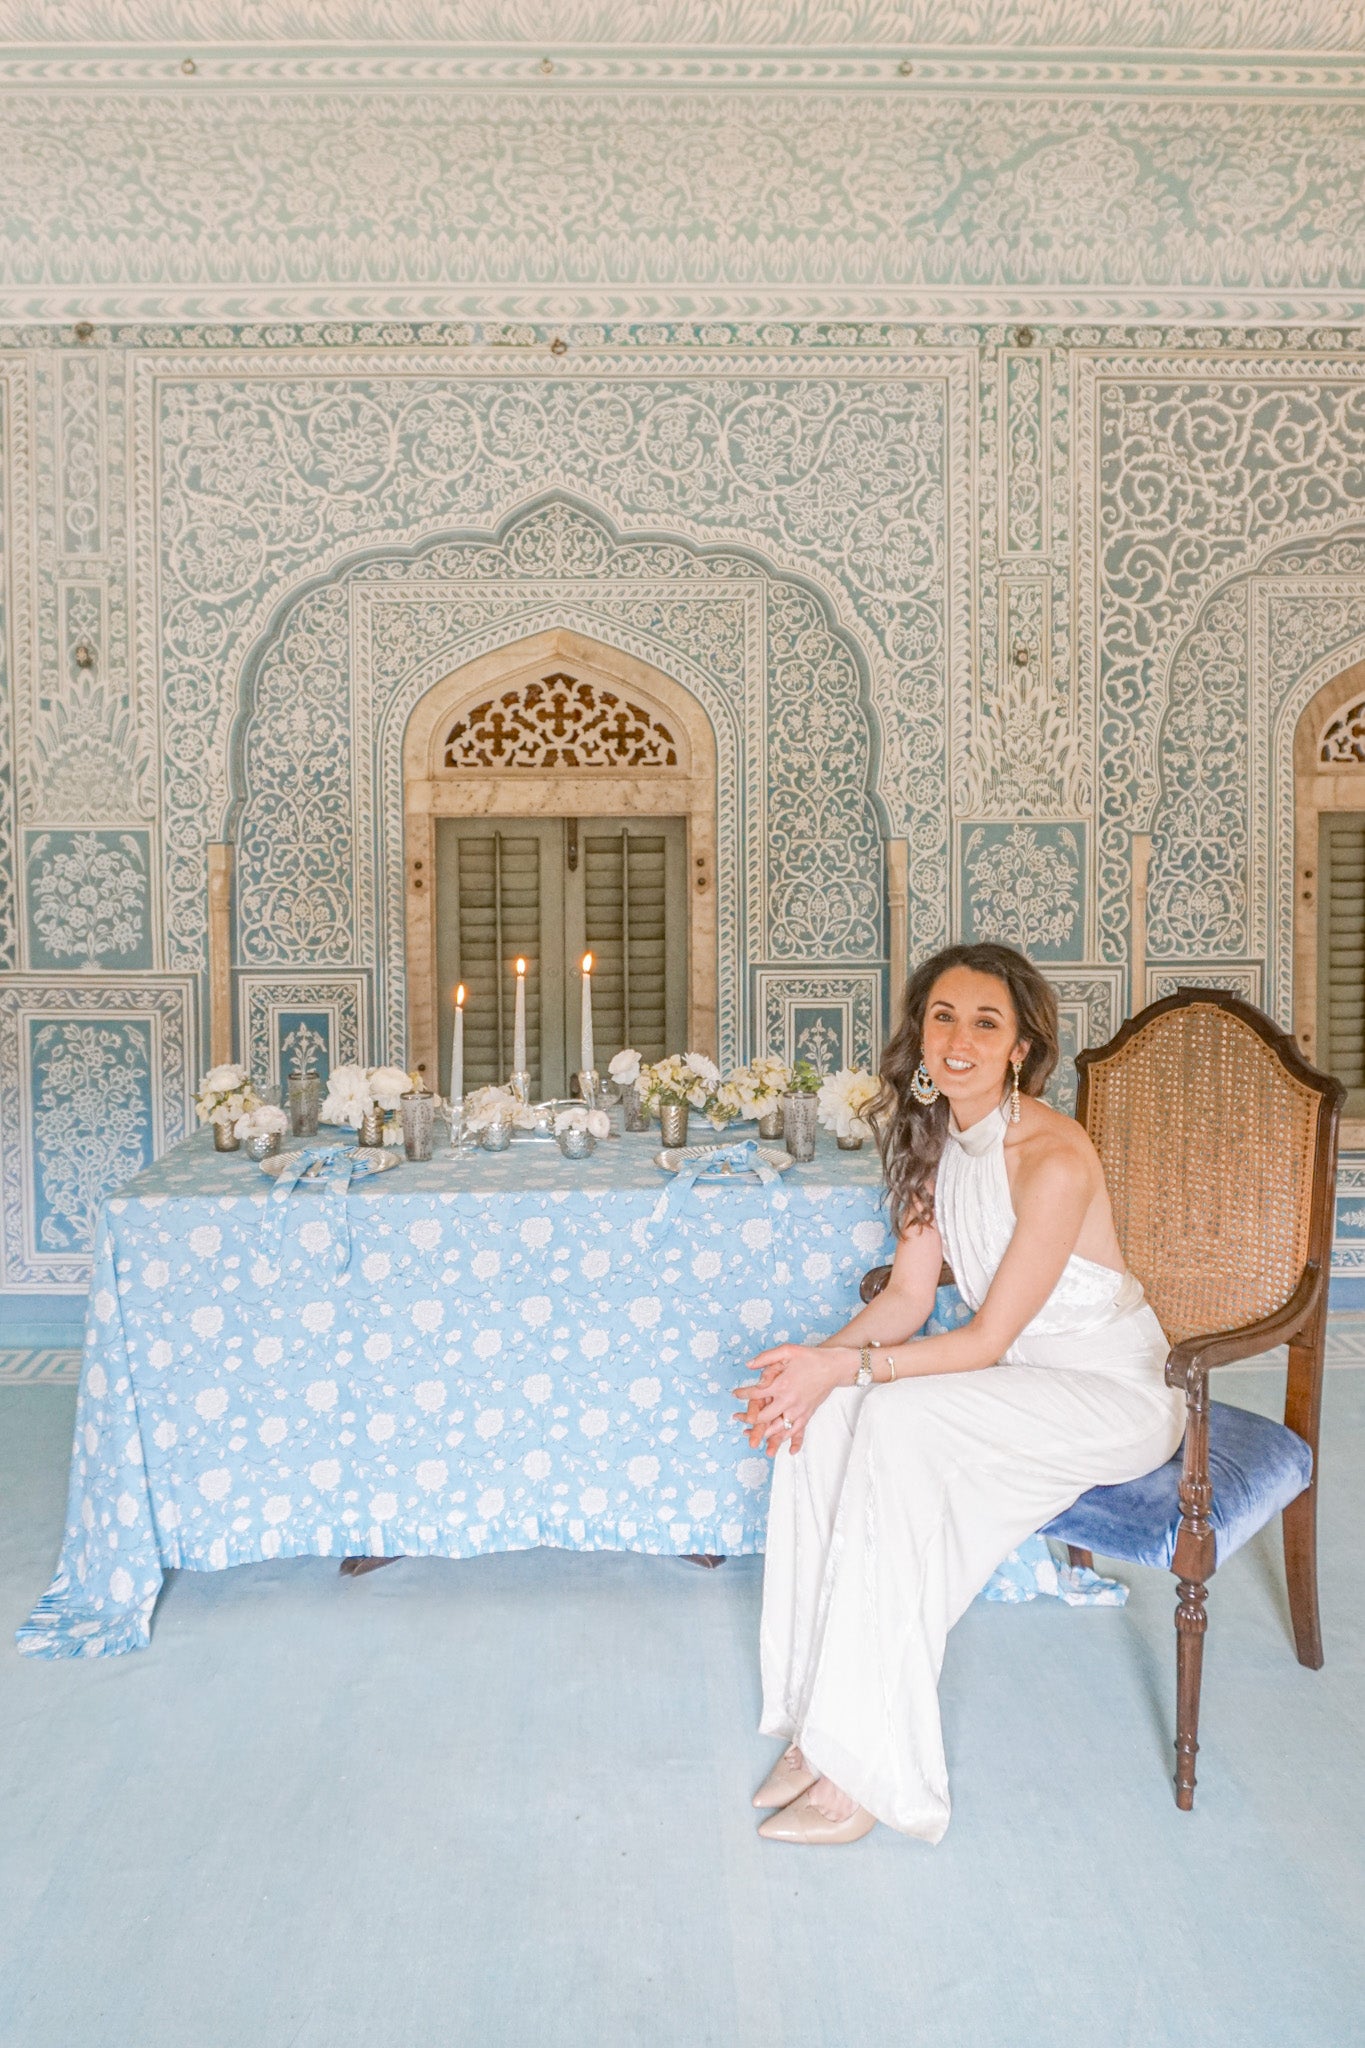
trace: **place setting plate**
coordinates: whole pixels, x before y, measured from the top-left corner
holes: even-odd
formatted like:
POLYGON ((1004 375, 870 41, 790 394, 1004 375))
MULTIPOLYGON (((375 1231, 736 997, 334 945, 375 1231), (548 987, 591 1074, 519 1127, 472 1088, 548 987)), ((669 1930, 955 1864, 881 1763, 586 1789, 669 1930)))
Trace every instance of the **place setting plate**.
MULTIPOLYGON (((754 1162, 739 1168, 722 1159, 710 1169, 715 1178, 746 1178, 753 1173, 755 1165, 761 1164, 777 1173, 784 1173, 795 1164, 792 1155, 782 1148, 759 1145, 755 1148, 754 1162)), ((726 1145, 699 1144, 680 1148, 665 1148, 654 1155, 654 1164, 664 1171, 678 1173, 693 1165, 706 1165, 716 1153, 728 1150, 726 1145)))
MULTIPOLYGON (((358 1178, 378 1174, 396 1167, 400 1162, 401 1155, 396 1148, 351 1147, 344 1150, 340 1156, 351 1161, 354 1178, 358 1178)), ((273 1155, 259 1162, 261 1170, 273 1178, 289 1168, 298 1155, 281 1152, 273 1155)), ((324 1162, 313 1162, 300 1177, 300 1185, 320 1178, 324 1162)))

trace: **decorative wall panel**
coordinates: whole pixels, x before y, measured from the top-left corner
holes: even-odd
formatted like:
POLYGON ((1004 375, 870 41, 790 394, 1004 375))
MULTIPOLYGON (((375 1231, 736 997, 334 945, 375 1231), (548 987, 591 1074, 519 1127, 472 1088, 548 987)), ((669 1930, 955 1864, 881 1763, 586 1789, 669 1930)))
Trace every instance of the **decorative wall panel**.
MULTIPOLYGON (((1365 652, 1365 352, 1348 335, 1112 329, 747 325, 429 329, 332 324, 12 335, 0 351, 0 663, 0 988, 24 1009, 5 1029, 7 1101, 48 1104, 39 1135, 6 1110, 4 1288, 76 1285, 85 1116, 98 1059, 126 1097, 127 1140, 96 1156, 108 1181, 176 1125, 165 1106, 204 1057, 206 847, 234 843, 237 1050, 273 1073, 290 1032, 315 1033, 326 1059, 405 1057, 402 748, 405 719, 426 689, 474 657, 559 625, 638 655, 695 697, 716 734, 719 1049, 727 1062, 762 1046, 874 1061, 888 1016, 884 839, 909 840, 909 958, 959 934, 1023 940, 1055 979, 1068 1049, 1054 1099, 1071 1100, 1073 1051, 1110 1035, 1131 1003, 1186 978, 1238 988, 1288 1022, 1292 997, 1292 726, 1314 689, 1365 652), (1129 989, 1130 846, 1135 833, 1153 836, 1143 986, 1129 989), (66 1028, 113 1034, 74 1053, 66 1028)), ((1122 203, 1160 206, 1159 180, 1136 174, 1122 203)))
POLYGON ((237 977, 239 1055, 259 1081, 287 1086, 287 1076, 297 1068, 310 1068, 325 1080, 333 1067, 344 1064, 376 1064, 371 1045, 369 976, 362 974, 319 973, 311 969, 291 975, 240 972, 237 977))
POLYGON ((25 975, 0 982, 0 1278, 5 1289, 32 1291, 81 1289, 87 1276, 97 1207, 103 1196, 184 1135, 191 1125, 196 992, 185 978, 56 982, 25 975))

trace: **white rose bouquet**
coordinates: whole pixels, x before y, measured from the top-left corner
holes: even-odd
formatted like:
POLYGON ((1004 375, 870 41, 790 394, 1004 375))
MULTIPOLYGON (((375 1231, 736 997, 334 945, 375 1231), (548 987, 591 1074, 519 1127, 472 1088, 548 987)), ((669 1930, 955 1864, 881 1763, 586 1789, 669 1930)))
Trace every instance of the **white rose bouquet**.
POLYGON ((240 1140, 258 1136, 277 1135, 282 1136, 289 1130, 289 1117, 280 1106, 269 1104, 261 1104, 238 1117, 233 1127, 234 1135, 240 1140))
POLYGON ((845 1068, 821 1081, 817 1101, 817 1117, 822 1127, 844 1138, 864 1139, 873 1135, 873 1129, 865 1114, 881 1090, 878 1078, 866 1070, 845 1068))
MULTIPOLYGON (((411 1089, 412 1083, 407 1071, 391 1066, 368 1068, 350 1064, 336 1067, 329 1073, 327 1094, 320 1112, 321 1122, 343 1124, 358 1130, 364 1116, 379 1108, 389 1116, 397 1110, 400 1096, 411 1089)), ((401 1143, 401 1129, 395 1124, 385 1128, 385 1142, 401 1143)))
POLYGON ((736 1114, 744 1118, 761 1118, 779 1107, 783 1096, 792 1087, 792 1067, 774 1054, 761 1054, 732 1073, 726 1086, 733 1091, 738 1107, 736 1114))
POLYGON ((622 1090, 635 1086, 639 1082, 642 1066, 640 1054, 633 1049, 627 1048, 617 1053, 609 1062, 608 1073, 611 1080, 622 1090))
POLYGON ((194 1107, 200 1123, 235 1126, 239 1119, 258 1106, 259 1100, 247 1070, 237 1064, 223 1063, 209 1070, 201 1080, 194 1107))
POLYGON ((609 1138, 611 1130, 610 1118, 605 1111, 588 1109, 581 1105, 575 1105, 556 1113, 554 1121, 554 1132, 556 1136, 565 1130, 577 1127, 585 1128, 594 1139, 601 1140, 609 1138))
POLYGON ((502 1119, 510 1120, 518 1129, 533 1129, 536 1122, 530 1105, 524 1104, 511 1088, 504 1085, 488 1085, 474 1091, 464 1097, 464 1123, 466 1131, 477 1132, 502 1119))
POLYGON ((641 1066, 637 1084, 644 1106, 651 1110, 661 1104, 686 1105, 706 1115, 714 1128, 721 1129, 733 1118, 734 1111, 725 1095, 719 1070, 707 1056, 694 1051, 672 1056, 654 1064, 641 1066))

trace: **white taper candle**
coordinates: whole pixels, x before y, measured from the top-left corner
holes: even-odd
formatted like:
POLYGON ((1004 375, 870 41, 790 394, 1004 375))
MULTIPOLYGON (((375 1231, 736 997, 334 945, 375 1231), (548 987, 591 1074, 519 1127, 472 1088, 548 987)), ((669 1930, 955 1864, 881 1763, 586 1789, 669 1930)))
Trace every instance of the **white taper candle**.
POLYGON ((589 953, 583 957, 582 967, 581 1014, 581 1058, 583 1071, 591 1072, 594 1066, 594 1056, 591 983, 593 956, 589 953))
POLYGON ((526 961, 519 957, 516 962, 516 988, 514 1030, 513 1071, 518 1074, 524 1073, 526 1068, 525 980, 526 972, 526 961))
POLYGON ((462 1103, 464 1094, 464 1014, 465 989, 463 984, 458 984, 455 993, 454 1031, 450 1081, 450 1102, 457 1108, 462 1103))

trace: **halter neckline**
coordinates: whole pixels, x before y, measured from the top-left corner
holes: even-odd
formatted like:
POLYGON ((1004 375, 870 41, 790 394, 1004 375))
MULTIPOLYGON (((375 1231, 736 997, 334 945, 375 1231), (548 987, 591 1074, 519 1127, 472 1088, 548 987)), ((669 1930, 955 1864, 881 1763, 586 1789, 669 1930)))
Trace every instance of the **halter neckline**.
POLYGON ((948 1128, 949 1134, 966 1154, 973 1157, 984 1156, 1003 1141, 1009 1114, 1003 1102, 995 1112, 990 1112, 965 1130, 959 1127, 950 1108, 948 1128))

